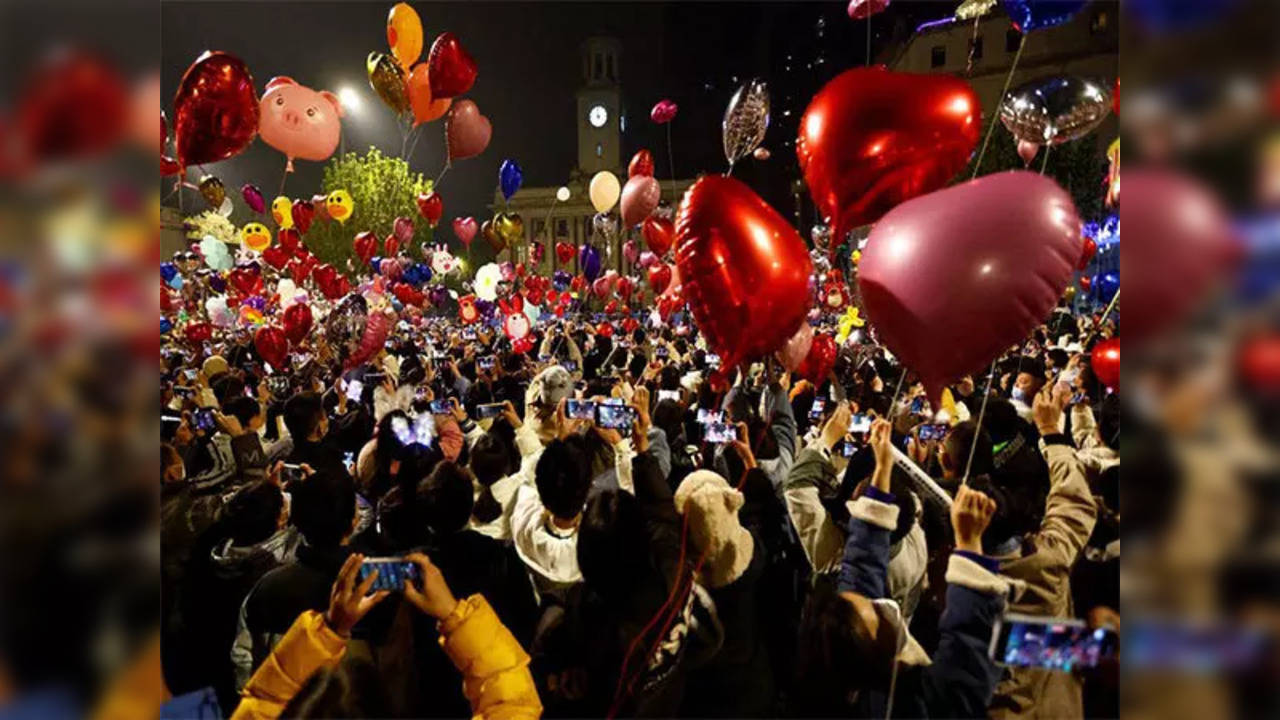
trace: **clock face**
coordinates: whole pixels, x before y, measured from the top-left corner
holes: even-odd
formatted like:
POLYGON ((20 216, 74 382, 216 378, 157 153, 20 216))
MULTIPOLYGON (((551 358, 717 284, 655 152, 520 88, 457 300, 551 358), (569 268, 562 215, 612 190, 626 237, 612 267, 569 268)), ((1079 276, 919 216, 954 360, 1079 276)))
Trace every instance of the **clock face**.
POLYGON ((588 120, 595 127, 599 128, 604 126, 608 119, 608 115, 607 111, 603 105, 595 105, 589 109, 588 120))

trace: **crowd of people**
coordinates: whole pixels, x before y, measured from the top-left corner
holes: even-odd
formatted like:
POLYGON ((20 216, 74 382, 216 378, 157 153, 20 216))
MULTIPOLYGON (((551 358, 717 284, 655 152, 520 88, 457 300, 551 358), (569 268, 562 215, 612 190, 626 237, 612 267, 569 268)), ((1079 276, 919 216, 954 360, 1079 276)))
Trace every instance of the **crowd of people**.
POLYGON ((1084 717, 1118 713, 1113 665, 1073 671, 1001 665, 992 639, 1006 613, 1087 621, 1088 628, 1119 626, 1119 397, 1100 383, 1088 364, 1092 343, 1117 334, 1116 320, 1076 311, 1065 302, 1025 344, 934 397, 865 330, 843 345, 830 376, 803 380, 772 359, 723 369, 690 317, 640 314, 634 327, 586 313, 540 319, 529 351, 517 353, 500 329, 443 313, 396 322, 383 349, 355 368, 319 322, 278 369, 257 353, 249 329, 230 327, 194 343, 176 326, 162 346, 162 662, 167 690, 173 697, 200 697, 234 717, 678 716, 693 717, 1084 717))

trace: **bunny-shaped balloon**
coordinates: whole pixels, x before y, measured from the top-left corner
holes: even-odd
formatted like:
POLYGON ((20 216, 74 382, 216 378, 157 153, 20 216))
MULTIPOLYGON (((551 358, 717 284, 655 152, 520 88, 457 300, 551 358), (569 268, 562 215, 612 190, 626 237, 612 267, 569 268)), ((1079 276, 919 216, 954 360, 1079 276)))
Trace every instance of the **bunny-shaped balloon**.
POLYGON ((430 261, 433 272, 440 275, 445 275, 459 268, 459 260, 449 252, 446 245, 441 244, 436 246, 432 252, 430 261))
POLYGON ((508 298, 498 300, 499 307, 503 313, 503 331, 511 342, 513 351, 519 354, 525 353, 532 349, 533 341, 531 334, 531 324, 528 317, 524 312, 524 297, 519 293, 514 293, 508 298))

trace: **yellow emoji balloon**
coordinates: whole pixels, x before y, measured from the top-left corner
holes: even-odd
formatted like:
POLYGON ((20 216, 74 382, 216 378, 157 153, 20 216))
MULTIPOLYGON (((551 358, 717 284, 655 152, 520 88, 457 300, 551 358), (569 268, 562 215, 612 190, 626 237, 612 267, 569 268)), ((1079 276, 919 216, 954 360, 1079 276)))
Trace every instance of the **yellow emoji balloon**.
POLYGON ((419 58, 423 48, 423 31, 420 17, 410 5, 403 1, 393 6, 389 13, 387 23, 387 40, 392 53, 401 66, 406 70, 419 58))
POLYGON ((267 227, 263 224, 254 222, 245 225, 240 231, 240 238, 243 245, 254 251, 261 252, 267 248, 271 242, 271 235, 267 227))
POLYGON ((293 227, 292 208, 292 201, 287 197, 283 196, 279 196, 271 203, 271 212, 274 220, 279 228, 286 229, 293 227))
POLYGON ((354 209, 354 205, 352 197, 349 192, 344 189, 334 191, 327 196, 326 200, 326 204, 329 216, 343 224, 351 217, 354 209))

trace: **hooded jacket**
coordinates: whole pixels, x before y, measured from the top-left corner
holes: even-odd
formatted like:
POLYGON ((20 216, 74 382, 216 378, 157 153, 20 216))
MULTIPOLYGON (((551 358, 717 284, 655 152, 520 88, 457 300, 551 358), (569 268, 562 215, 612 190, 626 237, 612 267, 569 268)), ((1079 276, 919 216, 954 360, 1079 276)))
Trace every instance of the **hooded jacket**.
MULTIPOLYGON (((528 667, 529 657, 482 596, 474 595, 459 602, 451 614, 439 622, 440 645, 463 677, 462 690, 468 701, 474 718, 500 720, 535 719, 541 716, 542 708, 528 667)), ((278 717, 312 674, 323 668, 336 666, 346 653, 346 641, 326 625, 320 612, 308 611, 300 615, 280 642, 246 685, 240 702, 232 716, 235 720, 272 720, 278 717)))

